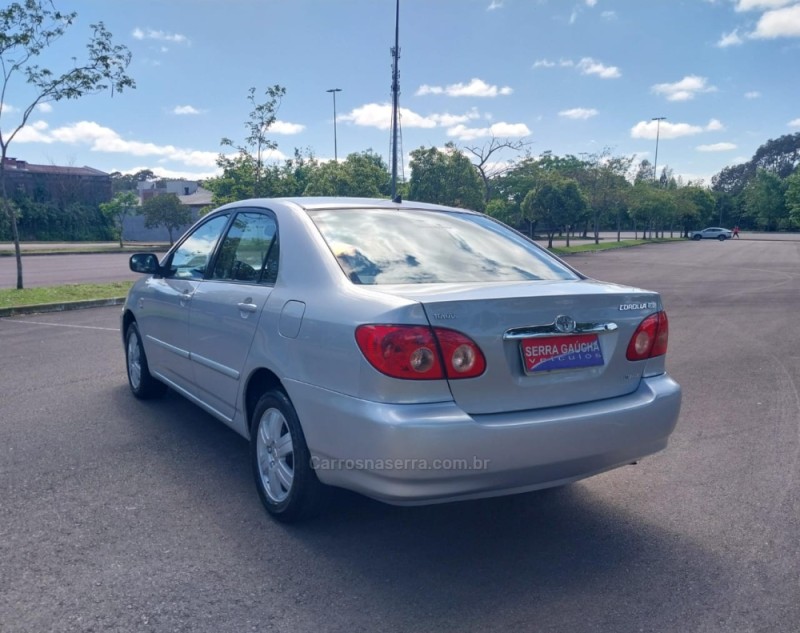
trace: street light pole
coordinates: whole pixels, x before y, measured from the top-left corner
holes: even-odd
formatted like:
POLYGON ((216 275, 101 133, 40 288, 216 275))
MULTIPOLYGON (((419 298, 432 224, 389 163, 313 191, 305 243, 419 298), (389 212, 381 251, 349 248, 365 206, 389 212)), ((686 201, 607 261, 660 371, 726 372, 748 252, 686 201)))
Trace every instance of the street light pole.
POLYGON ((338 88, 325 90, 326 92, 331 93, 333 98, 333 113, 334 135, 334 143, 335 161, 338 162, 337 132, 336 127, 336 93, 342 90, 338 88))
POLYGON ((657 177, 657 170, 658 150, 660 127, 660 122, 666 119, 666 117, 654 117, 650 120, 657 120, 657 131, 656 146, 654 164, 654 176, 653 180, 655 181, 657 177))

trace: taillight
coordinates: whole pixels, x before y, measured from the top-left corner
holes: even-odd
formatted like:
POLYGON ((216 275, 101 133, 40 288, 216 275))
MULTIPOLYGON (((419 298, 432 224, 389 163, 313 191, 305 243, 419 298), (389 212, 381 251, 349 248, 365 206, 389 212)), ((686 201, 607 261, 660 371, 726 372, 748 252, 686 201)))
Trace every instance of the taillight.
POLYGON ((453 330, 442 328, 433 328, 439 342, 444 360, 446 374, 449 379, 468 378, 479 376, 484 372, 486 365, 484 356, 477 344, 465 335, 453 330))
POLYGON ((667 353, 669 325, 666 313, 662 311, 645 318, 634 333, 627 348, 626 358, 631 361, 636 361, 663 355, 667 353))
POLYGON ((399 325, 361 325, 356 330, 356 341, 361 351, 373 367, 387 375, 401 379, 421 380, 470 378, 482 374, 486 365, 482 352, 470 338, 458 332, 442 328, 432 328, 425 326, 399 325))

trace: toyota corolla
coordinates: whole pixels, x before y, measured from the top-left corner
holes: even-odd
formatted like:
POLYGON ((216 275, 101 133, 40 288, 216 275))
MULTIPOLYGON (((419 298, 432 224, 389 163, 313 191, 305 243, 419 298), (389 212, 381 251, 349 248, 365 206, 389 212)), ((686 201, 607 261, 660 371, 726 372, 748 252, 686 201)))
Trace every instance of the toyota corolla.
POLYGON ((681 390, 664 368, 670 325, 657 292, 589 279, 520 234, 481 213, 420 203, 361 199, 251 199, 224 206, 201 218, 161 260, 149 252, 131 256, 131 270, 145 274, 132 288, 123 310, 121 324, 130 389, 137 398, 152 398, 172 388, 248 439, 256 487, 266 509, 279 520, 296 521, 319 511, 329 486, 346 488, 392 504, 423 504, 508 494, 562 485, 639 460, 664 448, 680 414, 681 390))

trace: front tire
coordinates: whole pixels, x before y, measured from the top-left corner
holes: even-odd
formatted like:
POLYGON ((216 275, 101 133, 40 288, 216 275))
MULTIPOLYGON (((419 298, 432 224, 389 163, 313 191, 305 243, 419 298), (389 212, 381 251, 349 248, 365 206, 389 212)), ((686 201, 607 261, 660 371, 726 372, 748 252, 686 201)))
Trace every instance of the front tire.
POLYGON ((302 520, 318 514, 325 505, 325 487, 319 481, 311 465, 310 455, 296 411, 285 393, 277 389, 266 393, 260 398, 253 411, 251 426, 251 459, 255 481, 259 496, 267 511, 277 520, 288 523, 302 520))
POLYGON ((699 241, 701 239, 701 235, 697 234, 694 234, 691 239, 695 241, 699 241))
POLYGON ((718 238, 719 241, 724 241, 728 238, 724 235, 719 235, 718 238))
POLYGON ((134 396, 144 400, 159 397, 165 393, 167 386, 159 381, 151 375, 137 324, 132 321, 126 332, 126 366, 129 386, 134 396))

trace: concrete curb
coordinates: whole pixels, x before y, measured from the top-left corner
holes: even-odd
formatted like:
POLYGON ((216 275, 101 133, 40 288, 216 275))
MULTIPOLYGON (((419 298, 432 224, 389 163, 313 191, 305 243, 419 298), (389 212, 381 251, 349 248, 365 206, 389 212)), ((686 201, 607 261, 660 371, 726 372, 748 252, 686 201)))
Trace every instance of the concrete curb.
POLYGON ((120 305, 124 303, 126 297, 115 297, 115 298, 56 303, 14 307, 8 308, 0 308, 0 318, 21 315, 41 313, 59 312, 79 309, 120 305))

